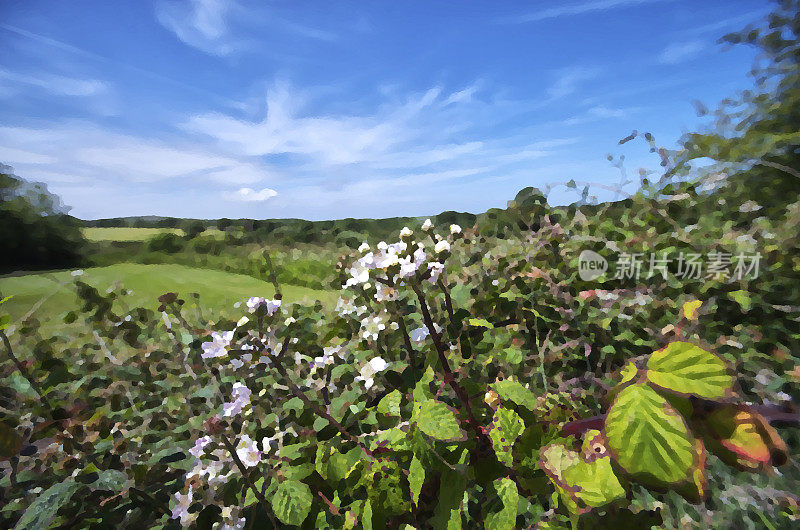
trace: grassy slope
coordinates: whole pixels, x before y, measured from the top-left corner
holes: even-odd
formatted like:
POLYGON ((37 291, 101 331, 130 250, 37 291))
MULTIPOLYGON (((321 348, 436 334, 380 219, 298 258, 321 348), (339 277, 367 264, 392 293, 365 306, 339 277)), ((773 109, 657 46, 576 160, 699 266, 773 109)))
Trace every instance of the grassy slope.
POLYGON ((83 233, 86 238, 91 241, 143 241, 158 234, 170 232, 183 235, 183 231, 179 229, 165 228, 143 228, 121 227, 99 228, 94 227, 83 229, 83 233))
MULTIPOLYGON (((243 275, 171 264, 149 265, 124 263, 110 266, 85 269, 81 279, 103 291, 118 281, 133 293, 125 299, 130 306, 138 305, 154 309, 158 307, 157 297, 166 292, 173 291, 185 298, 192 292, 199 292, 201 305, 205 308, 223 312, 231 310, 234 303, 242 301, 251 296, 271 296, 275 293, 271 284, 243 275)), ((24 315, 42 298, 49 296, 42 304, 36 315, 43 322, 55 319, 64 312, 77 307, 75 295, 71 287, 72 278, 69 270, 0 278, 0 294, 15 296, 3 306, 11 315, 13 323, 24 315)), ((283 289, 284 300, 289 303, 298 301, 319 299, 324 303, 331 303, 336 300, 337 293, 287 285, 283 289)))

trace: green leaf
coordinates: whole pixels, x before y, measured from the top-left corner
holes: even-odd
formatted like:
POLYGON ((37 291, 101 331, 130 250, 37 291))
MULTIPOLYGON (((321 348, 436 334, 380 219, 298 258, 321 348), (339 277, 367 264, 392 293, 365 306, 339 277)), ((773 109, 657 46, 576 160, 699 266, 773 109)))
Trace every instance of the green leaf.
POLYGON ((112 469, 108 469, 99 472, 99 475, 97 480, 91 484, 91 489, 118 492, 125 490, 128 484, 128 477, 124 472, 112 469))
POLYGON ((393 390, 392 392, 382 398, 378 404, 377 411, 383 414, 393 416, 400 416, 400 406, 402 395, 398 390, 393 390))
POLYGON ((687 342, 673 342, 661 350, 654 352, 647 363, 647 377, 652 383, 663 388, 684 394, 691 394, 708 399, 719 399, 728 395, 732 392, 733 379, 727 370, 725 362, 715 355, 687 342))
POLYGON ((368 498, 365 503, 363 508, 361 520, 362 524, 362 530, 373 530, 373 526, 372 522, 373 516, 371 503, 368 498))
POLYGON ((0 421, 0 456, 7 457, 11 457, 17 455, 21 449, 22 439, 17 433, 15 429, 0 421))
POLYGON ((737 302, 741 307, 744 312, 748 312, 752 305, 752 299, 747 291, 742 290, 738 290, 729 293, 730 298, 737 302))
POLYGON ((427 435, 438 440, 445 441, 461 441, 465 439, 465 434, 460 427, 459 423, 453 410, 445 404, 432 399, 424 402, 419 406, 416 421, 421 431, 427 435))
MULTIPOLYGON (((245 497, 243 504, 244 507, 247 507, 257 503, 259 500, 254 493, 252 488, 248 486, 246 490, 245 497)), ((261 491, 265 478, 261 477, 254 483, 256 490, 261 491)))
POLYGON ((3 314, 1 315, 0 316, 0 331, 7 329, 10 323, 10 315, 8 314, 3 314))
POLYGON ((434 378, 434 373, 432 367, 428 366, 421 379, 417 383, 413 391, 413 398, 415 402, 422 402, 432 398, 433 394, 430 390, 429 386, 434 378))
POLYGON ((493 421, 490 427, 489 435, 492 441, 493 447, 498 458, 502 463, 508 466, 513 466, 513 458, 512 453, 514 444, 525 428, 522 418, 513 410, 500 407, 494 414, 493 421))
POLYGON ((67 503, 75 492, 82 486, 71 478, 50 487, 39 495, 24 512, 14 528, 17 530, 37 530, 48 528, 51 521, 55 516, 59 509, 67 503))
POLYGON ((574 489, 576 498, 591 507, 600 507, 625 497, 626 493, 620 482, 613 471, 610 457, 604 456, 589 462, 579 459, 575 465, 564 470, 563 475, 564 483, 574 489))
POLYGON ((408 478, 412 499, 415 505, 418 504, 420 492, 425 480, 425 475, 426 473, 425 468, 416 456, 414 456, 411 461, 408 478))
POLYGON ((466 480, 463 475, 457 472, 448 470, 442 473, 438 497, 439 501, 435 510, 434 515, 430 522, 433 528, 451 530, 460 530, 462 526, 461 516, 463 499, 466 488, 466 480))
POLYGON ((622 379, 620 384, 624 384, 634 379, 638 373, 638 370, 636 366, 633 362, 628 362, 622 370, 621 373, 622 379))
POLYGON ((508 478, 501 478, 494 481, 493 485, 502 503, 502 508, 499 512, 491 513, 486 516, 485 527, 488 530, 512 530, 515 526, 517 514, 517 507, 519 500, 519 493, 516 485, 514 481, 508 478))
POLYGON ((495 382, 492 387, 503 400, 510 401, 518 405, 533 411, 537 404, 536 397, 531 391, 515 380, 506 379, 504 380, 495 382))
POLYGON ((490 329, 493 329, 494 327, 489 321, 483 318, 469 318, 468 321, 469 325, 475 327, 482 327, 490 329))
POLYGON ((604 431, 608 449, 623 469, 641 480, 662 483, 677 483, 690 479, 695 462, 695 454, 692 437, 684 420, 666 400, 646 384, 634 384, 622 390, 617 396, 607 414, 604 431))
POLYGON ((309 487, 304 483, 294 480, 286 480, 278 485, 277 489, 271 500, 271 503, 276 516, 285 524, 294 525, 300 525, 307 517, 311 508, 313 497, 309 487))

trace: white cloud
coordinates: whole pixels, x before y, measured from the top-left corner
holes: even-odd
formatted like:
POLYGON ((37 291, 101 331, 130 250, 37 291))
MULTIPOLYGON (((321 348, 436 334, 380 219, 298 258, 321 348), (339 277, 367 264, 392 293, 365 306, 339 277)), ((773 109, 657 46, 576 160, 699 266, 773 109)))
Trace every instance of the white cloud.
POLYGON ((502 18, 497 22, 504 23, 513 23, 517 24, 524 23, 537 22, 567 16, 579 15, 605 11, 622 7, 629 7, 652 2, 663 1, 661 0, 595 0, 581 3, 567 4, 526 13, 520 15, 502 18))
POLYGON ((686 42, 673 43, 666 47, 660 55, 659 57, 659 61, 664 64, 677 64, 688 60, 695 56, 705 49, 705 43, 695 40, 686 42))
POLYGON ((121 134, 82 122, 75 122, 67 125, 49 124, 41 128, 21 127, 0 127, 0 159, 14 166, 22 177, 35 178, 34 173, 40 175, 69 173, 76 177, 92 179, 98 182, 161 183, 176 179, 205 182, 209 181, 240 184, 253 183, 275 178, 275 172, 254 159, 227 156, 204 145, 191 144, 183 140, 170 143, 121 134))
POLYGON ((266 188, 256 191, 250 188, 244 187, 234 192, 229 192, 223 193, 223 197, 230 201, 253 202, 263 202, 278 195, 276 191, 270 188, 266 188))

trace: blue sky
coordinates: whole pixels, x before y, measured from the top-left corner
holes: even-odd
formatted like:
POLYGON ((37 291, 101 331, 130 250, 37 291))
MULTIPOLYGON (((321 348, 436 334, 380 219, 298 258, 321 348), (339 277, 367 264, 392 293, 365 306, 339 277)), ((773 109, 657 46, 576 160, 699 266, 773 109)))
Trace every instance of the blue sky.
MULTIPOLYGON (((768 2, 749 0, 648 0, 401 2, 326 2, 190 0, 73 1, 4 0, 0 7, 0 159, 26 179, 44 182, 83 218, 150 214, 206 218, 231 217, 320 219, 434 214, 444 210, 478 211, 505 206, 519 189, 575 180, 615 184, 621 175, 605 156, 625 154, 628 173, 659 165, 643 144, 616 144, 634 129, 653 132, 658 142, 672 148, 682 133, 700 126, 692 102, 697 99, 711 105, 751 85, 746 76, 754 58, 752 51, 715 44, 720 35, 760 20, 771 9, 768 2)), ((559 204, 576 199, 557 186, 550 199, 559 204)), ((612 197, 598 188, 600 200, 612 197)))

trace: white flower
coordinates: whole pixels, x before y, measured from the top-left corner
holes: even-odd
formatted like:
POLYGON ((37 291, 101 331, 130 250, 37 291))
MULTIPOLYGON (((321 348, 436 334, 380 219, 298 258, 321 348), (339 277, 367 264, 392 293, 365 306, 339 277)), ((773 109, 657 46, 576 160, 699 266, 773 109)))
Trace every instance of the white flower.
POLYGON ((409 237, 413 235, 413 231, 407 227, 404 227, 400 232, 400 236, 401 238, 405 237, 409 237))
POLYGON ((739 211, 744 213, 748 213, 756 211, 762 208, 762 207, 754 201, 748 200, 739 207, 739 211))
POLYGON ((419 266, 428 258, 424 250, 424 245, 420 244, 419 248, 414 251, 413 255, 415 263, 419 266))
POLYGON ((361 321, 361 326, 363 330, 362 335, 363 339, 368 339, 377 340, 379 332, 385 329, 385 324, 383 320, 380 316, 376 316, 372 317, 367 317, 361 321))
POLYGON ((383 251, 387 249, 388 247, 387 243, 383 241, 381 241, 376 245, 378 250, 382 250, 383 251))
POLYGON ((208 342, 204 342, 201 346, 203 352, 200 357, 204 358, 223 357, 227 355, 227 348, 230 344, 233 338, 233 331, 222 332, 224 333, 212 332, 211 336, 212 341, 208 342))
POLYGON ((264 306, 266 307, 266 314, 269 316, 273 315, 281 306, 281 299, 269 300, 262 297, 250 297, 246 303, 248 310, 253 314, 259 307, 264 306))
POLYGON ((84 273, 84 271, 79 269, 71 272, 71 276, 76 277, 82 276, 84 273))
POLYGON ((430 272, 430 276, 427 280, 432 284, 436 284, 437 281, 444 269, 444 265, 440 263, 436 262, 432 262, 427 266, 430 272))
POLYGON ((235 399, 231 402, 227 402, 223 404, 223 416, 229 417, 241 413, 242 409, 250 404, 250 397, 251 393, 250 389, 240 382, 233 383, 232 396, 235 399))
POLYGON ((423 326, 412 330, 409 334, 410 339, 415 342, 420 342, 425 340, 429 336, 429 332, 427 327, 423 326))
POLYGON ((196 514, 190 514, 188 510, 192 503, 193 499, 193 488, 190 484, 187 495, 179 492, 175 493, 176 504, 172 511, 172 518, 179 519, 182 526, 188 526, 193 522, 196 517, 196 514))
POLYGON ((426 219, 421 228, 423 229, 421 230, 427 231, 431 230, 433 227, 433 225, 430 219, 426 219))
POLYGON ((366 389, 370 389, 374 382, 374 375, 378 372, 385 370, 389 364, 385 360, 380 357, 375 357, 360 368, 360 375, 354 378, 355 381, 364 381, 366 389))
POLYGON ((357 315, 359 315, 368 309, 366 306, 356 306, 352 299, 345 299, 340 297, 337 302, 335 310, 339 313, 340 316, 344 316, 355 313, 357 315))
POLYGON ((363 242, 358 248, 358 252, 359 252, 363 253, 369 250, 370 248, 367 242, 363 242))
POLYGON ((377 287, 377 290, 375 296, 376 301, 380 302, 385 301, 391 301, 397 299, 397 291, 393 288, 382 284, 377 287))
POLYGON ((277 435, 273 437, 271 437, 267 436, 262 439, 262 445, 263 451, 261 451, 265 454, 269 454, 272 450, 272 446, 271 445, 272 441, 273 441, 277 440, 278 436, 277 435))
POLYGON ((287 326, 291 325, 291 324, 296 322, 296 319, 292 318, 294 317, 289 317, 284 321, 284 325, 287 326))
POLYGON ((450 230, 451 234, 455 235, 456 234, 460 234, 462 230, 460 226, 456 224, 451 224, 450 226, 450 230))
MULTIPOLYGON (((358 263, 353 265, 349 270, 351 277, 346 280, 345 287, 348 287, 356 285, 365 283, 369 281, 369 268, 363 265, 361 262, 363 258, 358 263)), ((371 261, 371 255, 370 258, 371 261)))
POLYGON ((414 275, 418 268, 419 264, 413 261, 412 261, 410 257, 405 257, 400 259, 400 271, 399 273, 401 277, 409 277, 414 275))
POLYGON ((450 246, 449 242, 445 240, 442 240, 437 242, 434 248, 435 252, 437 253, 441 253, 450 250, 450 246))
POLYGON ((247 467, 253 467, 259 464, 261 460, 261 453, 258 449, 255 441, 250 438, 248 434, 243 435, 238 444, 236 450, 237 455, 243 464, 247 467))
POLYGON ((323 355, 321 356, 315 357, 311 364, 312 371, 334 363, 334 355, 339 353, 340 347, 324 347, 323 350, 323 355))
POLYGON ((196 458, 198 458, 203 454, 205 446, 209 444, 212 440, 210 436, 204 436, 197 439, 193 448, 188 451, 196 458))

